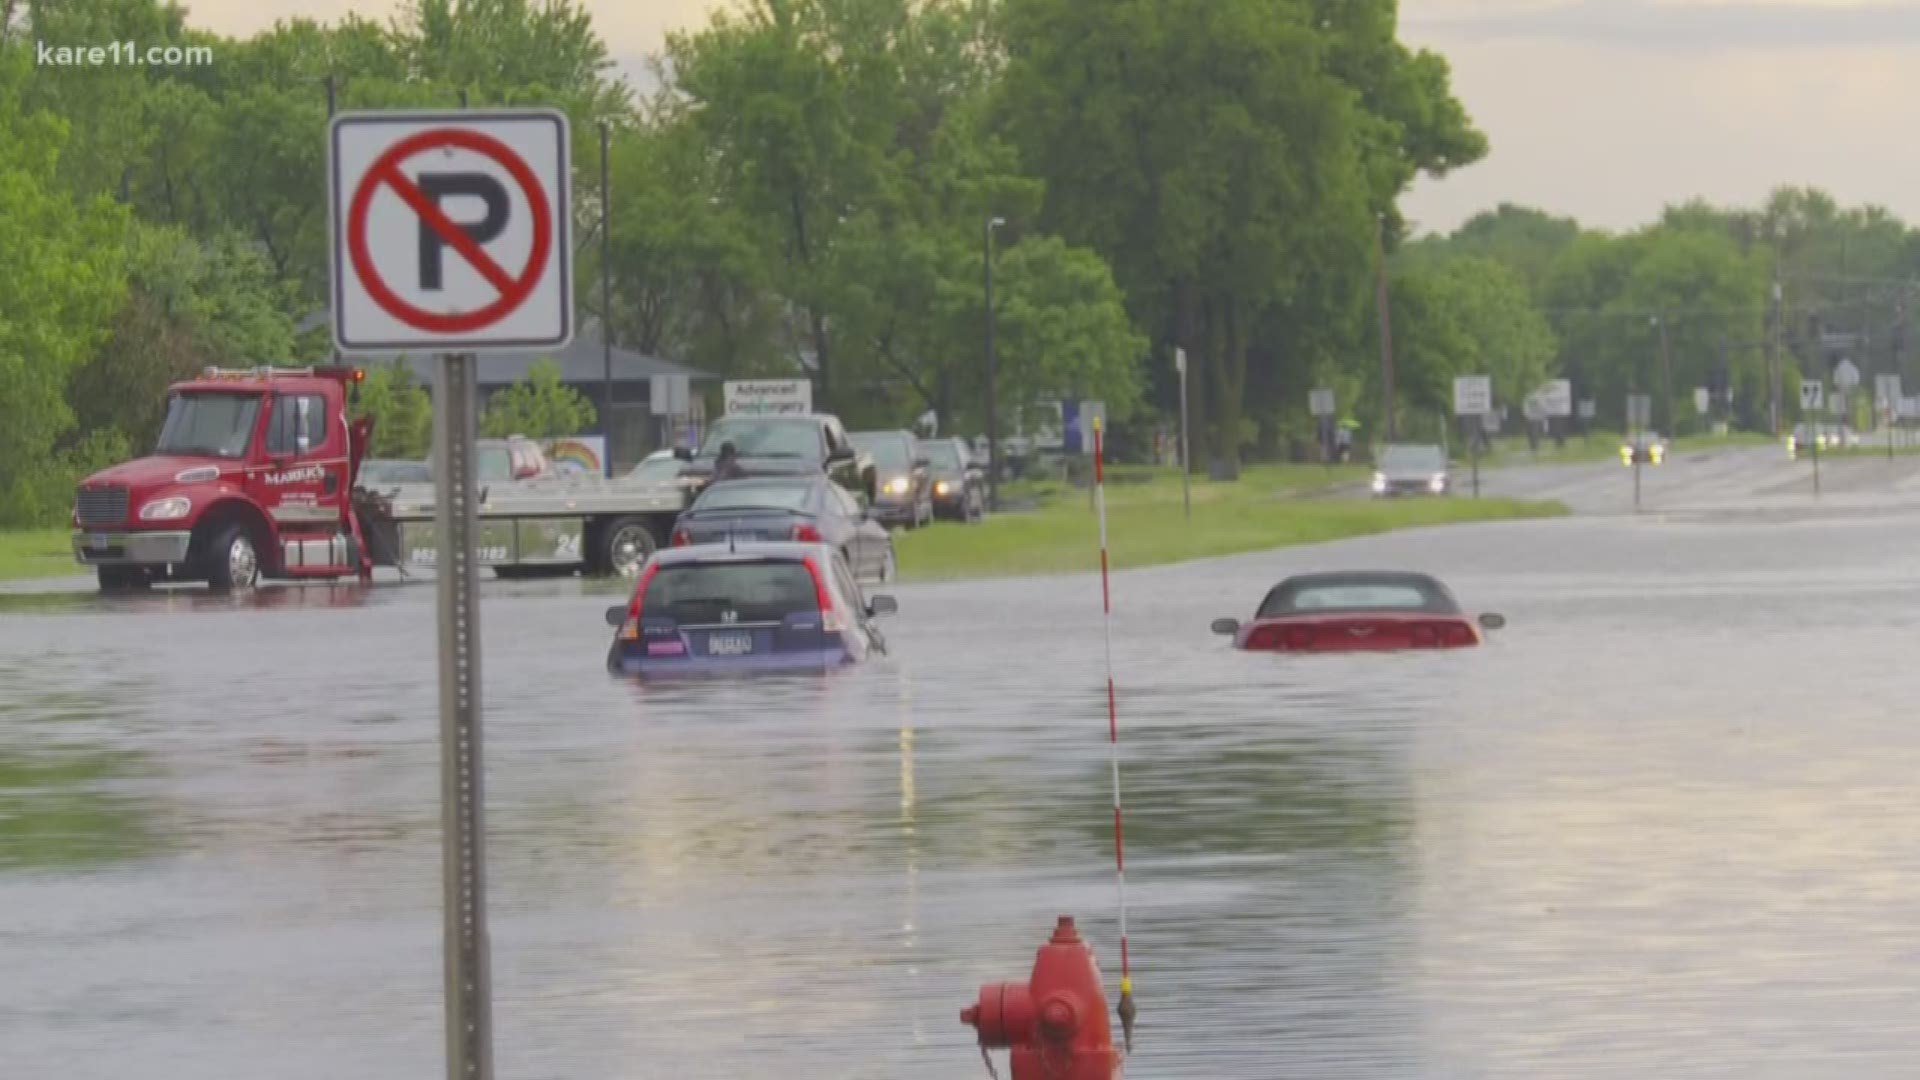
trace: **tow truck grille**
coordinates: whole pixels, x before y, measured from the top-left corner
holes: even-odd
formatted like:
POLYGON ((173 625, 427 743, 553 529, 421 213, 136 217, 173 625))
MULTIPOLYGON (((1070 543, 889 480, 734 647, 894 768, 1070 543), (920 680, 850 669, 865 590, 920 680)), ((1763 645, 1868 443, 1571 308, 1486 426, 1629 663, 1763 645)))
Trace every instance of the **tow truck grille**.
POLYGON ((116 485, 99 488, 83 488, 78 491, 76 501, 76 515, 81 526, 124 524, 128 515, 129 493, 125 486, 116 485))

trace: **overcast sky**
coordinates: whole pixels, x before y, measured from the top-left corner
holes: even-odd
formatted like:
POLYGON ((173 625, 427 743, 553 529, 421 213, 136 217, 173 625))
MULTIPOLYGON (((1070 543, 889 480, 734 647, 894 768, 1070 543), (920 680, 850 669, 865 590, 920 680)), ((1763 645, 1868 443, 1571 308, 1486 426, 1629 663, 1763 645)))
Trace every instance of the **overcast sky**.
MULTIPOLYGON (((1443 181, 1420 183, 1406 201, 1407 213, 1424 229, 1448 230, 1475 212, 1506 200, 1536 206, 1604 228, 1629 228, 1654 218, 1664 204, 1700 197, 1723 203, 1754 204, 1779 183, 1819 185, 1847 203, 1873 202, 1920 223, 1920 141, 1909 134, 1920 97, 1920 0, 1401 0, 1402 37, 1450 58, 1456 91, 1493 145, 1488 159, 1443 181)), ((613 53, 636 74, 669 29, 696 26, 724 0, 585 0, 613 53)), ((195 25, 245 35, 297 12, 328 19, 352 10, 378 18, 396 6, 388 0, 189 0, 195 25)))

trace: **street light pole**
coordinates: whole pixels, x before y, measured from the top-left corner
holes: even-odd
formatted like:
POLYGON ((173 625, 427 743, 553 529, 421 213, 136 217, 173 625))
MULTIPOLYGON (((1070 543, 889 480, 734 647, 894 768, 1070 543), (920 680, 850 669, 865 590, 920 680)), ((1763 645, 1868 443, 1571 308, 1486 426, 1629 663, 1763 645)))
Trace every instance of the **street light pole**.
POLYGON ((1768 337, 1768 362, 1771 424, 1773 437, 1779 438, 1782 430, 1782 411, 1780 397, 1780 386, 1783 376, 1780 360, 1780 341, 1784 319, 1783 288, 1776 268, 1771 294, 1772 314, 1768 337))
POLYGON ((993 295, 993 248, 994 230, 1006 224, 1003 218, 993 217, 986 222, 984 232, 984 280, 986 327, 986 384, 987 436, 989 447, 988 493, 989 509, 999 511, 998 484, 1002 463, 1002 449, 1000 445, 996 395, 997 361, 994 336, 995 330, 995 313, 993 295))
POLYGON ((1663 405, 1661 411, 1668 438, 1678 438, 1678 432, 1675 420, 1668 332, 1668 324, 1663 313, 1654 317, 1654 322, 1658 325, 1660 336, 1663 405))
POLYGON ((1383 430, 1387 444, 1394 442, 1397 434, 1394 412, 1395 396, 1388 281, 1384 243, 1384 216, 1376 219, 1377 299, 1380 330, 1384 412, 1383 430))
POLYGON ((614 394, 611 331, 611 299, 610 194, 610 125, 604 120, 599 123, 600 147, 601 319, 601 335, 603 339, 603 411, 601 427, 604 440, 602 451, 604 475, 611 476, 614 456, 614 394))

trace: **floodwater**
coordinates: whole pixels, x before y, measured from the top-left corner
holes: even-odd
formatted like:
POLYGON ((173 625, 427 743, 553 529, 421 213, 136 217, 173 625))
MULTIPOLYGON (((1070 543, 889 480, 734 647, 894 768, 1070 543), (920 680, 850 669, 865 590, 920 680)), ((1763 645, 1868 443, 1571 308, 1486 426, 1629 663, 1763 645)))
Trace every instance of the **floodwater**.
MULTIPOLYGON (((1461 527, 1118 575, 1114 585, 1139 1041, 1127 1073, 1145 1079, 1919 1076, 1920 752, 1907 654, 1920 621, 1920 516, 1830 509, 1763 519, 1699 512, 1461 527), (1271 581, 1295 569, 1403 565, 1442 573, 1471 608, 1506 613, 1510 627, 1473 654, 1290 660, 1233 654, 1205 631, 1214 616, 1245 616, 1271 581)), ((959 1012, 982 982, 1024 977, 1058 913, 1076 914, 1112 980, 1118 965, 1097 581, 1087 577, 898 588, 892 658, 838 678, 650 688, 605 677, 605 597, 573 583, 488 584, 483 605, 497 1060, 501 1078, 966 1079, 986 1073, 959 1012)), ((251 600, 177 594, 113 602, 72 595, 0 598, 0 1068, 8 1076, 417 1080, 443 1071, 434 589, 416 584, 269 590, 251 600)))

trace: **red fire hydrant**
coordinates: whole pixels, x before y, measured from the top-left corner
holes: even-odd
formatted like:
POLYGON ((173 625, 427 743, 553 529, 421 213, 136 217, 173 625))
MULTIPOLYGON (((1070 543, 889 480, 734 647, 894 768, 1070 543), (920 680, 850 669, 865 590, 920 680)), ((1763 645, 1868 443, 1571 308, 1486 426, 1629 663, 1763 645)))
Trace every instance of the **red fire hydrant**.
POLYGON ((1011 1048, 1011 1080, 1120 1080, 1123 1056, 1114 1046, 1097 960, 1077 932, 1072 917, 1061 916, 1050 941, 1039 949, 1030 981, 983 985, 976 1005, 961 1011, 961 1022, 976 1028, 982 1048, 1011 1048))

